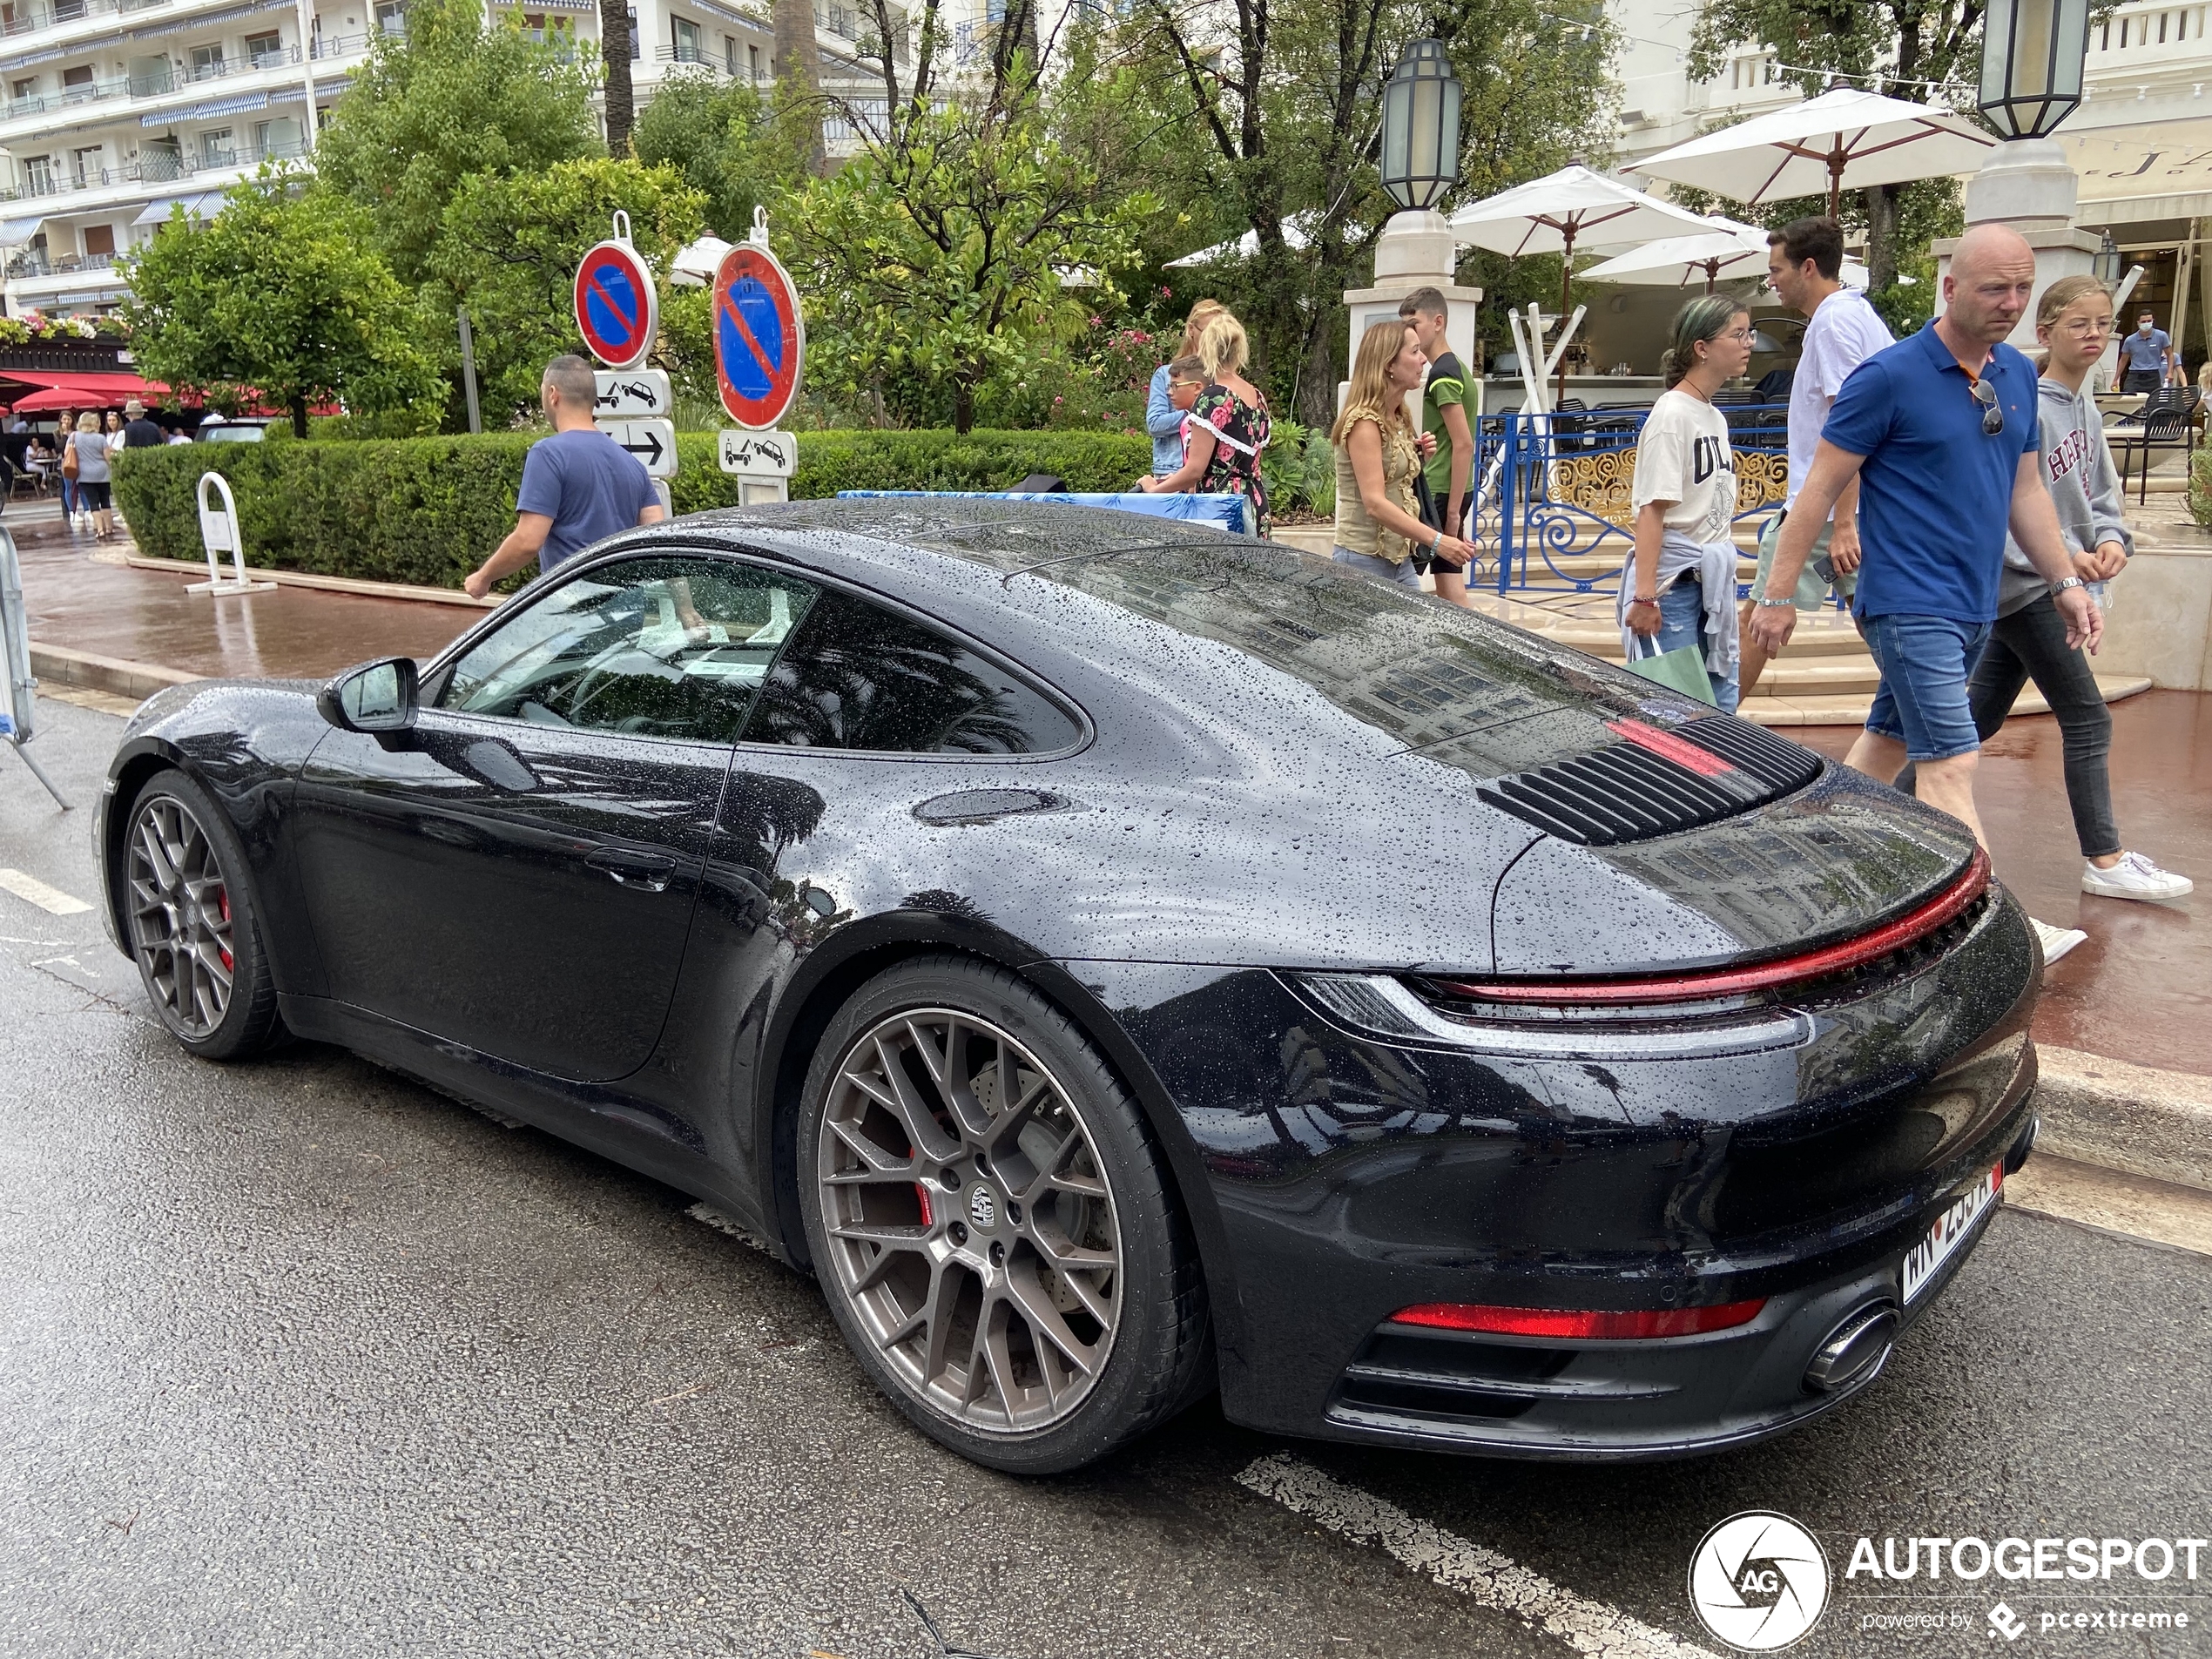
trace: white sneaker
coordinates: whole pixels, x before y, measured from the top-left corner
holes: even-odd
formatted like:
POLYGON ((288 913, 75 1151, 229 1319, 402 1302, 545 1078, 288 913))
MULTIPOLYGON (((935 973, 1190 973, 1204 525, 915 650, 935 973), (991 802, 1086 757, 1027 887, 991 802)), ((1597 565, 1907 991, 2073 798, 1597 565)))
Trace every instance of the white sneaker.
POLYGON ((2087 939, 2087 933, 2078 929, 2059 927, 2030 917, 2031 923, 2041 945, 2047 966, 2054 963, 2087 939))
POLYGON ((2176 899, 2193 892, 2193 882, 2187 878, 2164 871, 2139 853, 2123 852, 2117 864, 2107 869, 2086 862, 2081 884, 2083 892, 2107 897, 2150 900, 2176 899))

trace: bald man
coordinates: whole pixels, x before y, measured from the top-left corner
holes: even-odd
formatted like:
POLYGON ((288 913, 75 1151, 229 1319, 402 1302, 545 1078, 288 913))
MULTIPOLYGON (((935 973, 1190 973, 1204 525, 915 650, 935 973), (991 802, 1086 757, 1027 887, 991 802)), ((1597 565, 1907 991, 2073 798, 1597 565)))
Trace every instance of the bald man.
MULTIPOLYGON (((1973 792, 1979 745, 1967 697, 1966 683, 1995 618, 2006 526, 2037 570, 2051 583, 2071 648, 2098 649, 2101 617, 2067 557, 2052 500, 2041 480, 2036 371, 2020 353, 2003 342, 2027 307, 2036 286, 2033 253, 2014 231, 1981 224, 1960 239, 1942 283, 1943 314, 1907 339, 1869 358, 1847 379, 1827 421, 1797 501, 1783 528, 1764 591, 1757 593, 1749 631, 1770 656, 1779 654, 1794 630, 1796 583, 1821 525, 1846 485, 1858 479, 1862 556, 1852 610, 1881 674, 1880 690, 1846 764, 1888 784, 1910 759, 1915 764, 1919 798, 1961 819, 1986 846, 1973 792)), ((2080 941, 2080 934, 2038 924, 2049 957, 2080 941)))

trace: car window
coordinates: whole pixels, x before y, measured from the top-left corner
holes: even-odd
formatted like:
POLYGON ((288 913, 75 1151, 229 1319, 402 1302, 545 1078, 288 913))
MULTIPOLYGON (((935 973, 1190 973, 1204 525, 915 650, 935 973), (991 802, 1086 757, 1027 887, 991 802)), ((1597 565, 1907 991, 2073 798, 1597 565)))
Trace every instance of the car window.
POLYGON ((779 650, 806 615, 818 590, 781 573, 720 561, 662 556, 605 565, 568 581, 496 629, 457 661, 438 705, 455 711, 578 729, 711 742, 735 742, 779 650))
POLYGON ((751 742, 885 753, 1028 754, 1062 751, 1078 741, 1082 729, 1076 718, 1022 678, 925 624, 849 594, 825 590, 768 678, 745 735, 751 742))

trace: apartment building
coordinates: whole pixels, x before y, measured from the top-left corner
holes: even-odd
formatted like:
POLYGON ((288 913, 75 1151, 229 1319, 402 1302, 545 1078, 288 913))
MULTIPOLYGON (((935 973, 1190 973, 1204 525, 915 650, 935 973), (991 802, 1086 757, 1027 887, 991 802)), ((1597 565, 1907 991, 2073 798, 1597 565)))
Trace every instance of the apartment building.
MULTIPOLYGON (((0 246, 6 312, 73 315, 112 312, 128 295, 116 263, 183 204, 188 215, 212 215, 226 188, 269 159, 312 159, 313 136, 379 32, 403 25, 404 0, 0 0, 0 246)), ((634 88, 642 105, 670 74, 705 71, 718 78, 772 82, 772 31, 736 0, 640 0, 631 9, 634 88)), ((848 0, 814 0, 826 84, 850 90, 857 118, 881 115, 880 80, 854 55, 874 33, 870 17, 848 0)), ((514 15, 532 35, 596 54, 599 37, 597 0, 491 0, 496 16, 514 15)), ((964 0, 974 16, 954 21, 956 37, 970 44, 1001 14, 1001 0, 964 0)), ((840 119, 826 134, 833 154, 857 149, 860 136, 840 119)), ((894 57, 907 57, 912 43, 894 37, 894 57)))

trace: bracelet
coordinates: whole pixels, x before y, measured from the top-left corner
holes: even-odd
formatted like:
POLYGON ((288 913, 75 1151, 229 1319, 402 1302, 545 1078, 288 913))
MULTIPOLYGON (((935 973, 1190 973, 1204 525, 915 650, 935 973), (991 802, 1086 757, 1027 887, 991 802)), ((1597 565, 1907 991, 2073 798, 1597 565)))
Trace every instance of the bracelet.
POLYGON ((1631 605, 1649 605, 1656 606, 1659 602, 1656 595, 1652 597, 1637 597, 1631 599, 1631 605))
POLYGON ((1760 596, 1755 602, 1759 608, 1770 608, 1795 607, 1796 602, 1793 597, 1777 599, 1760 596))
POLYGON ((2085 588, 2087 584, 2083 579, 2074 576, 2068 576, 2051 584, 2054 594, 2071 589, 2085 588))

